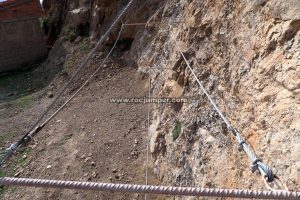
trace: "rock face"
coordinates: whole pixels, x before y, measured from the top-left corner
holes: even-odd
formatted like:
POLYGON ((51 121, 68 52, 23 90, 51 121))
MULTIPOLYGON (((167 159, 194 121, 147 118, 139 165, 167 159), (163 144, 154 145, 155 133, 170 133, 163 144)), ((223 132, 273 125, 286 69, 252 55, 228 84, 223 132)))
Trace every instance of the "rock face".
MULTIPOLYGON (((205 0, 167 0, 162 2, 158 1, 136 2, 124 19, 124 22, 150 22, 147 26, 126 28, 122 37, 133 40, 129 54, 135 61, 141 73, 151 72, 152 83, 151 88, 152 95, 156 97, 189 97, 189 103, 157 104, 153 106, 150 148, 152 155, 152 166, 155 176, 163 184, 181 186, 197 186, 231 188, 265 189, 265 185, 259 174, 252 174, 249 168, 250 162, 243 152, 238 152, 235 139, 212 108, 175 47, 175 38, 179 44, 197 76, 225 114, 234 127, 238 129, 260 158, 271 167, 278 176, 292 189, 299 189, 300 181, 300 101, 299 97, 300 87, 300 2, 296 0, 267 0, 245 1, 221 0, 217 1, 205 0)), ((96 1, 78 0, 76 1, 62 1, 61 5, 65 5, 59 21, 63 21, 64 27, 86 28, 92 41, 104 32, 124 2, 100 0, 96 1)), ((107 42, 112 44, 116 35, 112 35, 107 42)))
POLYGON ((155 106, 153 113, 151 147, 153 158, 153 166, 156 176, 162 183, 180 186, 195 186, 264 189, 265 185, 257 173, 252 174, 249 168, 250 162, 243 152, 238 152, 235 139, 226 128, 200 89, 174 45, 172 34, 174 34, 191 65, 209 93, 213 96, 217 103, 233 125, 240 131, 257 154, 265 163, 269 164, 276 174, 286 182, 290 189, 299 188, 300 167, 299 165, 300 147, 299 105, 300 79, 300 57, 299 50, 300 32, 299 1, 280 1, 276 0, 264 1, 174 1, 165 1, 164 6, 155 14, 147 30, 135 39, 132 54, 138 61, 139 68, 145 70, 150 68, 153 85, 151 87, 154 97, 189 97, 197 101, 175 105, 161 104, 155 106), (172 134, 178 121, 182 127, 178 138, 174 140, 172 134))
MULTIPOLYGON (((126 5, 126 2, 115 0, 107 1, 109 0, 43 0, 43 7, 45 8, 47 25, 49 35, 54 35, 51 37, 57 39, 58 35, 62 36, 65 31, 72 31, 81 36, 90 36, 91 40, 94 40, 99 37, 104 33, 115 18, 119 10, 126 5)), ((124 18, 123 22, 146 22, 156 10, 160 0, 152 0, 147 2, 137 1, 136 2, 131 9, 136 11, 128 13, 124 18)), ((124 31, 123 38, 127 38, 130 37, 136 33, 138 29, 135 27, 129 27, 124 31)), ((114 34, 112 37, 115 38, 114 34)))

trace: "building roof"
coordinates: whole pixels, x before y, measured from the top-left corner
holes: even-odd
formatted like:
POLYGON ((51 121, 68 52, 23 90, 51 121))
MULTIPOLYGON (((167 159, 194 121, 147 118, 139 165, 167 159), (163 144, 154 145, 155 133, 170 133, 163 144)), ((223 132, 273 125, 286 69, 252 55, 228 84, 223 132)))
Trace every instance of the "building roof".
POLYGON ((5 0, 3 1, 4 0, 0 1, 0 7, 8 5, 15 3, 19 2, 17 1, 19 0, 5 0))

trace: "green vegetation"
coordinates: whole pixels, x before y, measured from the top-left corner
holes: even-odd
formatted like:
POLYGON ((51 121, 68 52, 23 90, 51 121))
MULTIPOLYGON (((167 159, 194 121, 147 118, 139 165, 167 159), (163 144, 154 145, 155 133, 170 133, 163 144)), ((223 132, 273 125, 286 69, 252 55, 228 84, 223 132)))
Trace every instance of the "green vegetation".
POLYGON ((32 148, 30 147, 24 147, 20 149, 17 151, 21 154, 27 154, 31 152, 32 148))
POLYGON ((2 170, 0 168, 0 177, 2 177, 6 176, 6 173, 2 170))
POLYGON ((174 142, 179 136, 180 135, 182 126, 180 122, 177 120, 175 123, 175 125, 172 131, 172 136, 174 142))
POLYGON ((45 17, 41 17, 37 20, 39 20, 40 27, 43 28, 45 27, 48 21, 45 17))
POLYGON ((74 63, 71 59, 67 59, 64 64, 62 71, 62 75, 68 75, 69 74, 69 70, 72 65, 74 65, 74 63))
POLYGON ((15 135, 15 133, 10 133, 12 132, 6 133, 8 132, 2 132, 0 136, 0 145, 1 147, 5 146, 6 141, 8 141, 12 139, 12 137, 16 136, 15 135))
POLYGON ((89 40, 86 36, 82 41, 79 48, 81 52, 82 51, 86 51, 88 49, 89 45, 89 40))
MULTIPOLYGON (((13 165, 17 167, 13 170, 5 171, 4 170, 0 168, 0 177, 11 176, 13 176, 14 173, 15 175, 16 169, 21 168, 28 164, 27 155, 32 149, 29 147, 24 147, 20 149, 18 153, 19 153, 13 165)), ((9 188, 4 186, 0 186, 0 198, 5 192, 9 191, 12 192, 16 189, 14 188, 9 188)))
MULTIPOLYGON (((10 168, 5 170, 0 168, 0 177, 10 176, 10 177, 14 175, 16 173, 17 169, 21 169, 28 163, 27 154, 31 152, 32 148, 30 147, 22 147, 18 152, 18 157, 17 155, 15 162, 14 160, 10 166, 10 167, 14 167, 14 169, 10 168)), ((13 192, 16 189, 14 188, 10 188, 2 186, 0 186, 0 199, 1 197, 5 191, 13 192)))
POLYGON ((76 29, 74 28, 67 27, 63 29, 62 33, 65 41, 73 42, 76 38, 77 36, 76 29))
MULTIPOLYGON (((4 190, 5 190, 4 186, 0 186, 0 197, 4 194, 4 190)), ((0 168, 0 177, 2 177, 6 176, 6 173, 2 170, 0 168)))
MULTIPOLYGON (((8 187, 4 186, 0 186, 0 198, 4 193, 4 192, 8 190, 8 187)), ((0 177, 3 177, 11 175, 9 174, 2 169, 0 167, 0 177)))
POLYGON ((18 108, 22 108, 22 109, 26 108, 32 104, 33 100, 31 96, 25 96, 23 97, 22 97, 16 100, 9 102, 8 105, 14 107, 18 108))
POLYGON ((30 147, 24 147, 19 150, 20 155, 17 160, 16 163, 18 166, 23 167, 27 164, 28 160, 27 159, 27 154, 31 152, 32 148, 30 147))

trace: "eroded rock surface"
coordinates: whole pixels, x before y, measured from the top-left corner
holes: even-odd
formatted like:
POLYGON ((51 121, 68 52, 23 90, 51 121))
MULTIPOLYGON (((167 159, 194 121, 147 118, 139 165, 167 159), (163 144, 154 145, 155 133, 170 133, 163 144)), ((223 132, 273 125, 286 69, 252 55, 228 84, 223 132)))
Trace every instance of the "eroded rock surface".
POLYGON ((152 89, 155 97, 171 96, 175 93, 182 97, 190 97, 197 100, 187 104, 175 105, 156 105, 153 113, 151 149, 156 176, 165 184, 188 186, 195 186, 264 189, 265 185, 258 174, 252 174, 249 168, 249 161, 243 152, 238 152, 235 139, 226 128, 201 91, 192 75, 176 50, 172 36, 174 34, 186 56, 207 90, 212 95, 231 122, 244 136, 260 158, 270 165, 276 174, 284 180, 292 190, 299 188, 300 167, 299 165, 300 147, 299 106, 300 59, 299 54, 299 11, 300 6, 298 1, 271 1, 167 1, 164 6, 157 14, 151 27, 153 31, 139 39, 145 46, 139 57, 139 68, 151 68, 153 82, 152 89), (182 124, 180 135, 174 142, 172 134, 177 120, 182 124))

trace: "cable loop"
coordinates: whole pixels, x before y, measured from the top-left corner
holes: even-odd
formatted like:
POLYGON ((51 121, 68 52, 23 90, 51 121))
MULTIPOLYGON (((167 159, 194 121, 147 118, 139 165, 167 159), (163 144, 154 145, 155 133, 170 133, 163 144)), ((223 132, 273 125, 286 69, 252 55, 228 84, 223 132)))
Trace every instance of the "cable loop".
POLYGON ((274 177, 275 177, 270 167, 269 166, 265 164, 260 161, 257 163, 258 168, 259 168, 264 171, 265 174, 263 175, 267 182, 272 182, 274 181, 274 177))

